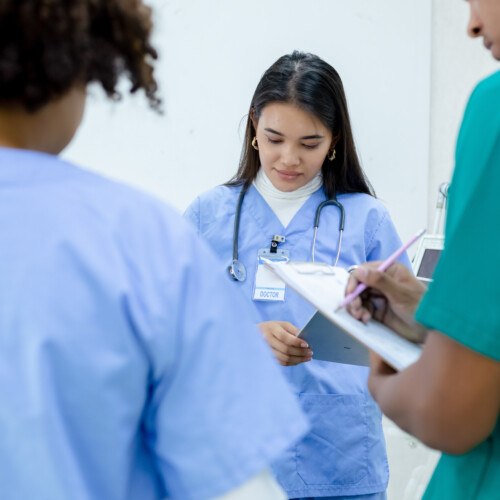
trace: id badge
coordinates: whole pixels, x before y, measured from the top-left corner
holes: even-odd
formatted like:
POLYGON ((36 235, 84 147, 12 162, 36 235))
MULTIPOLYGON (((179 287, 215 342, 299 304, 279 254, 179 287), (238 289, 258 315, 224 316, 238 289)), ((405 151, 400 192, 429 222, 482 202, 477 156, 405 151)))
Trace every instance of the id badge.
POLYGON ((263 258, 275 262, 281 262, 286 263, 289 259, 289 250, 279 250, 275 253, 271 253, 269 249, 260 249, 258 252, 258 265, 256 274, 254 287, 253 300, 266 301, 284 301, 285 297, 285 283, 270 270, 264 266, 263 258))

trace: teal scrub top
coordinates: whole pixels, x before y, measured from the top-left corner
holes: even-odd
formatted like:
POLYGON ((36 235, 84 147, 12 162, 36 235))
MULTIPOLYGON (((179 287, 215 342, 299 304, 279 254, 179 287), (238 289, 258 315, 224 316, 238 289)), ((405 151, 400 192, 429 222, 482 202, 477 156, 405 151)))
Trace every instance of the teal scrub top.
POLYGON ((265 468, 307 431, 308 425, 253 320, 243 297, 231 286, 212 251, 173 210, 149 196, 45 154, 0 148, 0 495, 1 499, 80 500, 202 500, 216 497, 234 489, 265 468))
MULTIPOLYGON (((500 71, 479 84, 471 96, 465 113, 456 148, 456 166, 449 192, 449 205, 445 238, 445 248, 434 274, 434 280, 423 300, 415 318, 429 328, 440 331, 471 349, 500 362, 500 267, 497 262, 500 255, 500 203, 498 192, 500 185, 500 71)), ((500 427, 498 422, 491 436, 468 453, 458 456, 443 455, 432 478, 424 498, 429 499, 478 500, 500 498, 500 427)))

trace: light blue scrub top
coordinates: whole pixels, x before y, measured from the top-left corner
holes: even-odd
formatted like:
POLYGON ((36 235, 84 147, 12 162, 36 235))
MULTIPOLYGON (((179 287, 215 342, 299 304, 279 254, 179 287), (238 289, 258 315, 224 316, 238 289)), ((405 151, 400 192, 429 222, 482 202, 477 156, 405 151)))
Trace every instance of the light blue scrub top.
POLYGON ((231 287, 214 254, 181 218, 162 203, 142 193, 73 166, 50 155, 0 148, 0 497, 6 499, 66 500, 71 499, 144 500, 165 498, 202 500, 223 494, 254 476, 307 431, 308 425, 275 362, 271 352, 252 322, 246 301, 231 287))
MULTIPOLYGON (((298 397, 312 424, 312 431, 298 445, 291 447, 274 465, 274 472, 290 498, 359 495, 385 491, 388 481, 388 467, 381 423, 381 413, 369 394, 366 385, 368 368, 313 360, 293 367, 280 367, 298 397)), ((259 248, 269 249, 272 236, 276 234, 286 236, 286 241, 278 247, 289 250, 291 260, 310 261, 313 236, 313 225, 316 208, 326 197, 322 188, 311 195, 285 229, 253 185, 246 194, 242 207, 239 234, 239 258, 247 268, 247 279, 243 282, 233 282, 233 288, 241 289, 247 297, 252 297, 259 248)), ((367 194, 339 194, 338 199, 345 207, 345 229, 338 266, 345 267, 367 261, 385 259, 402 244, 387 211, 379 201, 367 194)), ((198 197, 188 208, 185 215, 208 241, 227 266, 232 258, 233 230, 236 204, 241 187, 219 186, 198 197)), ((315 310, 292 290, 287 288, 284 302, 253 301, 259 321, 279 320, 289 321, 301 329, 315 310)), ((330 206, 322 210, 316 244, 315 261, 334 264, 337 249, 339 220, 339 208, 330 206)), ((409 266, 408 258, 405 254, 400 260, 409 266)))

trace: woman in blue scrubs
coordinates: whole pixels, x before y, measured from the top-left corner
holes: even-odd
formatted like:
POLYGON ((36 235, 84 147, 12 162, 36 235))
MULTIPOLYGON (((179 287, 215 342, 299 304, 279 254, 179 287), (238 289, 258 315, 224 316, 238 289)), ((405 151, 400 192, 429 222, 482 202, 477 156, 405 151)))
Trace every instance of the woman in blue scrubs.
MULTIPOLYGON (((279 58, 263 75, 251 102, 240 166, 233 180, 201 195, 187 209, 185 217, 192 221, 220 256, 230 263, 233 252, 235 216, 241 191, 246 189, 241 206, 236 256, 246 269, 246 279, 233 282, 252 301, 260 327, 312 424, 312 431, 297 445, 289 449, 273 467, 276 477, 290 498, 384 499, 388 480, 388 468, 380 412, 367 391, 366 382, 368 369, 364 367, 316 361, 312 352, 296 334, 314 312, 313 308, 296 294, 269 276, 258 264, 258 256, 274 247, 277 255, 293 260, 335 263, 339 244, 340 210, 334 205, 322 209, 316 241, 313 246, 315 212, 320 203, 335 197, 345 208, 345 225, 337 265, 345 268, 371 260, 384 259, 400 246, 400 241, 387 210, 374 196, 372 189, 361 168, 356 152, 342 82, 335 69, 315 55, 296 52, 279 58)), ((241 267, 233 273, 241 278, 241 267)), ((410 265, 405 255, 401 261, 410 265)))

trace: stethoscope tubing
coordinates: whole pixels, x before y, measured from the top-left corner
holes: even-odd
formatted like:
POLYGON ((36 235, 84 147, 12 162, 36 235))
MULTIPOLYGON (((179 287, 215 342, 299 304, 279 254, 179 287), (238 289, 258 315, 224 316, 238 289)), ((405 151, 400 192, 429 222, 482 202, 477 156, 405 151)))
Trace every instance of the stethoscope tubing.
MULTIPOLYGON (((228 269, 231 276, 238 281, 243 281, 246 277, 246 272, 245 267, 242 263, 238 261, 238 252, 239 230, 241 215, 241 209, 245 195, 250 186, 248 183, 244 183, 239 195, 236 208, 233 235, 233 250, 232 263, 228 269)), ((320 219, 321 212, 325 206, 334 205, 340 210, 339 232, 339 236, 335 261, 333 266, 336 266, 339 258, 345 222, 345 211, 343 205, 334 198, 331 198, 319 204, 315 212, 314 227, 314 232, 312 248, 312 262, 314 263, 314 258, 316 238, 320 219)))
POLYGON ((342 235, 344 230, 345 220, 345 211, 343 206, 336 198, 332 198, 323 202, 317 207, 315 215, 314 226, 314 232, 312 248, 312 262, 315 263, 315 244, 316 240, 317 232, 319 225, 321 212, 325 206, 334 205, 340 210, 339 233, 339 240, 338 240, 336 257, 334 263, 334 268, 337 264, 339 259, 342 239, 342 235))
POLYGON ((239 233, 239 229, 241 214, 241 208, 245 194, 249 187, 248 183, 245 183, 242 188, 238 198, 235 216, 233 235, 233 261, 238 261, 238 247, 239 233))

